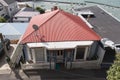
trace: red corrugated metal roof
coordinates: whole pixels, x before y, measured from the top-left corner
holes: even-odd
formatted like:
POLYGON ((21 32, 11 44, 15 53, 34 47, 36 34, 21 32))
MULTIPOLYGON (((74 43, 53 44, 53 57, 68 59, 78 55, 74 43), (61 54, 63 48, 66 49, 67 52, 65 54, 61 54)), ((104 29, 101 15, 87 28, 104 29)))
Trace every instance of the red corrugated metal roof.
POLYGON ((83 20, 79 17, 63 11, 61 10, 57 10, 55 11, 54 11, 40 15, 36 16, 32 18, 24 35, 23 35, 21 43, 38 42, 49 42, 66 41, 83 41, 96 40, 100 40, 100 37, 91 29, 86 24, 83 20), (39 28, 37 31, 33 31, 35 30, 31 27, 35 24, 39 26, 39 28))

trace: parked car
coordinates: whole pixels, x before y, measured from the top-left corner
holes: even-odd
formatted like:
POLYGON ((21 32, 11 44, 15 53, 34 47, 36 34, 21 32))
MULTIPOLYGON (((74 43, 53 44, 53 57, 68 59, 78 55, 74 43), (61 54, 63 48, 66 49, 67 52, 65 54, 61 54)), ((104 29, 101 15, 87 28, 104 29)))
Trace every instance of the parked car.
POLYGON ((4 42, 6 46, 7 51, 8 50, 10 49, 10 40, 6 38, 4 40, 4 37, 2 41, 3 34, 2 36, 1 34, 0 39, 0 56, 4 54, 5 53, 4 48, 4 42))

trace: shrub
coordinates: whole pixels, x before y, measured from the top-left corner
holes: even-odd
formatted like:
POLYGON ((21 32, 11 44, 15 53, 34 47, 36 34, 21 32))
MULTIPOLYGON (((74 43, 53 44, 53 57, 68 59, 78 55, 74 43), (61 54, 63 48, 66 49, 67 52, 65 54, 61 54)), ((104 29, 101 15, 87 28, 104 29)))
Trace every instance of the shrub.
POLYGON ((120 54, 116 54, 116 60, 115 58, 114 62, 110 68, 107 72, 107 80, 120 80, 120 54))
POLYGON ((45 13, 45 10, 39 7, 36 7, 36 10, 40 12, 41 14, 45 13))
POLYGON ((4 17, 0 17, 0 22, 6 22, 6 19, 4 17))

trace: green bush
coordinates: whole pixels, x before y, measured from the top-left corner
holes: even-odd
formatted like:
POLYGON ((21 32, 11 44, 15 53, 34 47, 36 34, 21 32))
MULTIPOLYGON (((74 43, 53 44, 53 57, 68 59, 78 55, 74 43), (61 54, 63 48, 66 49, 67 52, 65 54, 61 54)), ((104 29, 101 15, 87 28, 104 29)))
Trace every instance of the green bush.
POLYGON ((45 13, 45 10, 39 7, 36 7, 36 10, 40 12, 41 14, 45 13))
POLYGON ((115 58, 114 62, 110 68, 107 72, 107 80, 120 80, 120 54, 116 54, 116 60, 115 58))
POLYGON ((4 17, 0 17, 0 22, 6 22, 6 19, 4 17))

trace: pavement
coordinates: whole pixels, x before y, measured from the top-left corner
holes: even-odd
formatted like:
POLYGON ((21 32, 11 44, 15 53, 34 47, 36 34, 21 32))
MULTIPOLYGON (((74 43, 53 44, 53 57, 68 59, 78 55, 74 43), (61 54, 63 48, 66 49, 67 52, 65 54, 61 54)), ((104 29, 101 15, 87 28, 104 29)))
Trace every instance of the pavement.
MULTIPOLYGON (((19 69, 14 69, 14 70, 10 68, 8 64, 5 59, 6 55, 5 57, 5 54, 4 54, 0 56, 0 80, 31 80, 29 79, 28 78, 21 69, 17 68, 19 69)), ((13 54, 12 53, 14 50, 16 46, 16 44, 11 44, 10 50, 8 50, 8 55, 9 57, 13 54)))

